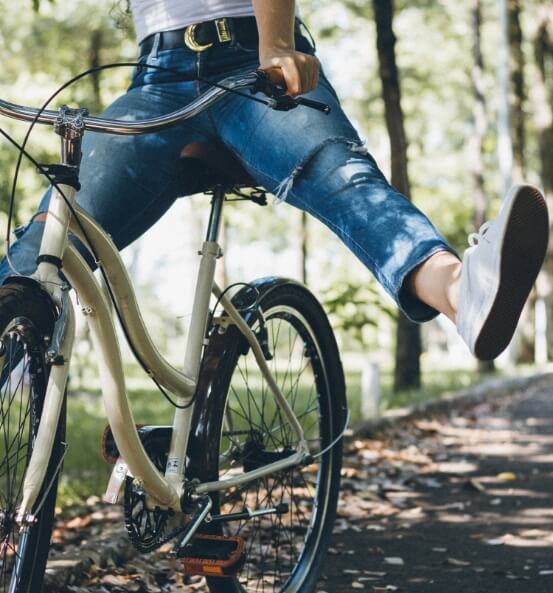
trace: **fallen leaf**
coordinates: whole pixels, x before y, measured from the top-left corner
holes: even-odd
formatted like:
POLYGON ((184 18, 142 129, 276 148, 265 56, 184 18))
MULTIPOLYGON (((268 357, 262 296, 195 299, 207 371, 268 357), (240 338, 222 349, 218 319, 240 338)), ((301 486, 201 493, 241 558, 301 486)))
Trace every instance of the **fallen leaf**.
POLYGON ((422 507, 414 507, 410 509, 408 509, 403 511, 398 514, 398 517, 402 519, 412 519, 417 518, 424 514, 423 511, 422 507))
POLYGON ((391 565, 399 566, 403 566, 404 564, 404 560, 400 557, 388 557, 384 558, 384 563, 391 565))
POLYGON ((384 529, 386 528, 380 525, 368 525, 364 528, 367 530, 372 531, 378 531, 378 532, 386 530, 384 529))
POLYGON ((451 566, 462 567, 470 566, 472 564, 469 562, 450 557, 448 557, 446 563, 447 564, 451 566))
POLYGON ((69 529, 74 529, 83 528, 90 524, 93 518, 89 515, 82 517, 76 517, 66 522, 65 527, 69 529))
POLYGON ((486 489, 480 481, 475 478, 471 478, 464 482, 463 487, 466 489, 473 490, 479 492, 484 492, 487 490, 486 489))
POLYGON ((106 575, 99 581, 103 584, 113 586, 126 585, 129 583, 129 579, 127 577, 112 575, 106 575))
POLYGON ((442 482, 441 482, 435 478, 425 478, 418 476, 416 478, 416 482, 421 485, 428 488, 438 489, 443 487, 443 486, 442 482))

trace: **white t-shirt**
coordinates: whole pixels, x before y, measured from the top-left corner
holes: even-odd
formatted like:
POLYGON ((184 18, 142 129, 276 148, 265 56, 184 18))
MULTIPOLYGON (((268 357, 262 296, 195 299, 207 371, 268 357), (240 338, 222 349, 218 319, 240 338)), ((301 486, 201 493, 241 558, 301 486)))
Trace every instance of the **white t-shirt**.
POLYGON ((252 0, 131 0, 131 6, 135 24, 135 28, 138 42, 150 35, 157 32, 184 28, 188 25, 224 17, 238 17, 254 15, 252 0))

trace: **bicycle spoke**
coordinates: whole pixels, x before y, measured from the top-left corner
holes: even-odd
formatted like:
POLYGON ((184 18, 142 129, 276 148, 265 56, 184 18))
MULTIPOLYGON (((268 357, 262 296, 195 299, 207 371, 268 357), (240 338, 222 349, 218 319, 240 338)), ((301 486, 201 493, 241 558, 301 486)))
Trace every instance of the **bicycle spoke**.
MULTIPOLYGON (((245 520, 224 522, 220 524, 224 534, 241 536, 245 541, 246 561, 229 591, 236 593, 288 593, 301 589, 301 584, 313 577, 312 565, 322 551, 321 544, 329 536, 323 530, 334 511, 339 473, 329 467, 331 455, 312 459, 308 466, 266 470, 262 477, 219 494, 218 512, 224 515, 247 509, 262 513, 245 520), (333 496, 329 505, 321 498, 333 496)), ((263 329, 270 356, 266 361, 271 374, 302 430, 304 442, 312 453, 329 445, 332 438, 332 415, 336 410, 331 401, 332 394, 327 377, 334 367, 324 367, 329 361, 322 356, 322 344, 330 345, 329 330, 308 320, 320 316, 298 301, 298 308, 278 301, 288 290, 283 289, 279 296, 272 297, 273 306, 261 305, 265 324, 253 323, 252 330, 257 335, 263 329)), ((259 470, 298 451, 300 444, 292 425, 271 389, 266 377, 260 370, 252 350, 248 349, 244 354, 236 352, 229 368, 225 408, 220 411, 219 480, 226 474, 239 475, 240 470, 259 470)), ((290 289, 290 293, 301 293, 303 289, 290 289)), ((210 583, 212 593, 218 589, 210 583)))

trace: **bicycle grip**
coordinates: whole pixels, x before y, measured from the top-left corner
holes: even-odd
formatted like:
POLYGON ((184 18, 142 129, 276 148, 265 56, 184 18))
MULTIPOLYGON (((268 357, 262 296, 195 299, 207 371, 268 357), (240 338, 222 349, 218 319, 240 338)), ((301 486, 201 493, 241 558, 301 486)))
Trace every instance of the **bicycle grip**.
POLYGON ((280 88, 284 93, 286 90, 286 82, 284 77, 283 72, 281 67, 271 67, 259 71, 262 71, 270 82, 270 83, 280 88))

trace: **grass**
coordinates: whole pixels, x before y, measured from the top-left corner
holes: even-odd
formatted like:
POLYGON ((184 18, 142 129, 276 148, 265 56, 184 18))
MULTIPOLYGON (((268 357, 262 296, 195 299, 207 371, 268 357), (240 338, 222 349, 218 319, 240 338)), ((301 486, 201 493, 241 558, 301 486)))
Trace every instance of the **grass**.
MULTIPOLYGON (((423 376, 423 385, 417 389, 394 392, 393 387, 393 376, 391 372, 384 372, 381 376, 381 394, 380 409, 382 413, 388 409, 405 407, 440 398, 444 393, 463 389, 482 381, 483 377, 478 372, 466 369, 451 370, 426 371, 423 376)), ((351 422, 362 420, 361 407, 361 372, 347 374, 347 390, 348 402, 351 412, 351 422)))
MULTIPOLYGON (((106 463, 101 454, 101 440, 107 421, 100 392, 87 392, 75 393, 69 392, 67 411, 67 440, 69 444, 64 462, 64 466, 59 489, 59 503, 63 506, 79 503, 91 495, 102 495, 107 484, 112 467, 106 463)), ((172 423, 172 408, 158 391, 147 389, 133 389, 129 395, 134 418, 137 424, 149 424, 164 425, 172 423)))
MULTIPOLYGON (((59 503, 62 507, 79 503, 91 495, 102 495, 107 484, 112 466, 108 466, 101 455, 100 442, 106 422, 102 399, 99 392, 80 392, 70 392, 68 404, 67 437, 69 445, 64 463, 59 492, 59 503)), ((476 372, 464 370, 428 371, 424 375, 424 387, 412 391, 393 393, 391 373, 383 373, 381 377, 381 410, 400 407, 439 398, 444 392, 461 389, 478 382, 482 378, 476 372)), ((158 391, 143 387, 130 389, 131 405, 136 423, 159 424, 171 424, 173 412, 172 408, 158 391)), ((347 373, 348 401, 351 411, 351 423, 361 420, 361 376, 359 372, 347 373)))

